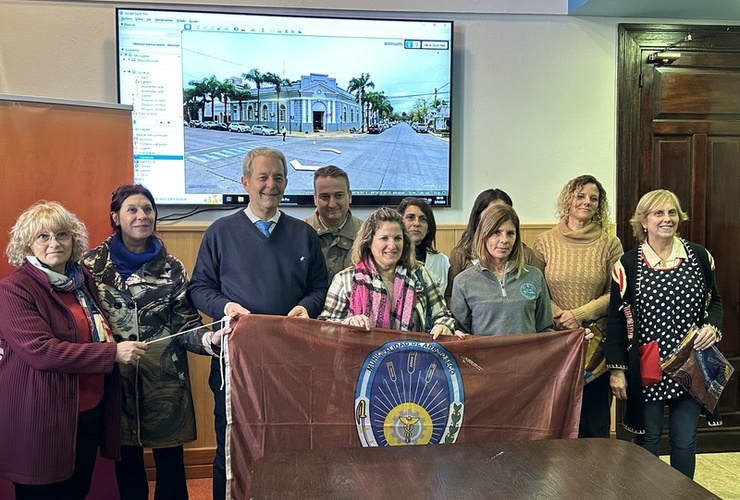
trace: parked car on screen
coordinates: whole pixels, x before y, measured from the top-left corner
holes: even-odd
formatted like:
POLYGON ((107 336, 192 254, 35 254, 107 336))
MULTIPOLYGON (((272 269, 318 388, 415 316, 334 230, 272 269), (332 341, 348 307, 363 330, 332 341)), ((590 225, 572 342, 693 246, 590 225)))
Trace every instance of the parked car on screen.
POLYGON ((236 121, 230 123, 228 128, 230 132, 246 133, 250 132, 252 128, 243 122, 236 121))
POLYGON ((428 124, 424 123, 417 123, 416 122, 415 127, 416 132, 421 133, 427 133, 428 131, 428 124))
POLYGON ((381 131, 381 129, 379 125, 377 124, 370 124, 368 127, 368 133, 373 134, 379 134, 381 131))
POLYGON ((201 128, 202 126, 202 124, 200 120, 190 120, 189 125, 194 128, 201 128))
POLYGON ((270 135, 276 135, 276 131, 273 129, 264 125, 256 124, 251 127, 251 133, 254 135, 261 135, 265 136, 270 135))
POLYGON ((201 125, 202 128, 207 129, 211 129, 215 127, 216 123, 217 122, 211 121, 203 121, 201 125))
POLYGON ((227 131, 228 131, 228 125, 224 122, 216 122, 214 126, 212 128, 216 130, 227 131))

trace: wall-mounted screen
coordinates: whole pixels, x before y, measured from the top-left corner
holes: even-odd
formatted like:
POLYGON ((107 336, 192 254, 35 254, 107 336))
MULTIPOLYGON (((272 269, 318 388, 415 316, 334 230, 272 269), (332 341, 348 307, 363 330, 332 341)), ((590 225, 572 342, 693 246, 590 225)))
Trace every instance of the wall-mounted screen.
POLYGON ((283 204, 313 206, 313 172, 321 166, 336 165, 349 172, 354 206, 394 205, 407 196, 423 197, 435 206, 450 206, 450 173, 452 22, 273 16, 184 11, 117 9, 118 87, 120 103, 133 105, 134 179, 151 189, 158 203, 174 205, 243 204, 248 200, 241 185, 241 163, 248 150, 263 145, 278 147, 288 159, 288 184, 283 204))

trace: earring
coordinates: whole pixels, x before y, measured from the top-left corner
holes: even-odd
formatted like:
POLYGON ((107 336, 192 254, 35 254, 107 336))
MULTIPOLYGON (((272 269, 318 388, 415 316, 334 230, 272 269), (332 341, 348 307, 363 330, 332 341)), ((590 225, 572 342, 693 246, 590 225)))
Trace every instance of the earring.
POLYGON ((645 232, 646 234, 647 230, 646 227, 643 227, 643 232, 645 232))

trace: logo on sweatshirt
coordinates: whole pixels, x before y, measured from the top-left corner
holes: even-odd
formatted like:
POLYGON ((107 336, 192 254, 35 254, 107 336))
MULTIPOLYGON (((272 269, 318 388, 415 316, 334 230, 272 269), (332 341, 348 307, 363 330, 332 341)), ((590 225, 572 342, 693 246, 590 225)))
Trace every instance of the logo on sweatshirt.
POLYGON ((537 292, 536 288, 533 284, 527 283, 521 284, 520 291, 522 296, 529 300, 534 300, 537 296, 537 292))

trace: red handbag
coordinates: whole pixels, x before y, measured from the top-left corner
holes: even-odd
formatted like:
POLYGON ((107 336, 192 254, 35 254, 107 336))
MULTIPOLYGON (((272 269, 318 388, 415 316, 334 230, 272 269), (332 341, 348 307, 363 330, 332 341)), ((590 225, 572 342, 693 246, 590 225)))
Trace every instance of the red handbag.
POLYGON ((656 384, 662 380, 662 372, 657 341, 651 341, 646 344, 639 346, 639 351, 642 385, 645 387, 656 384))

